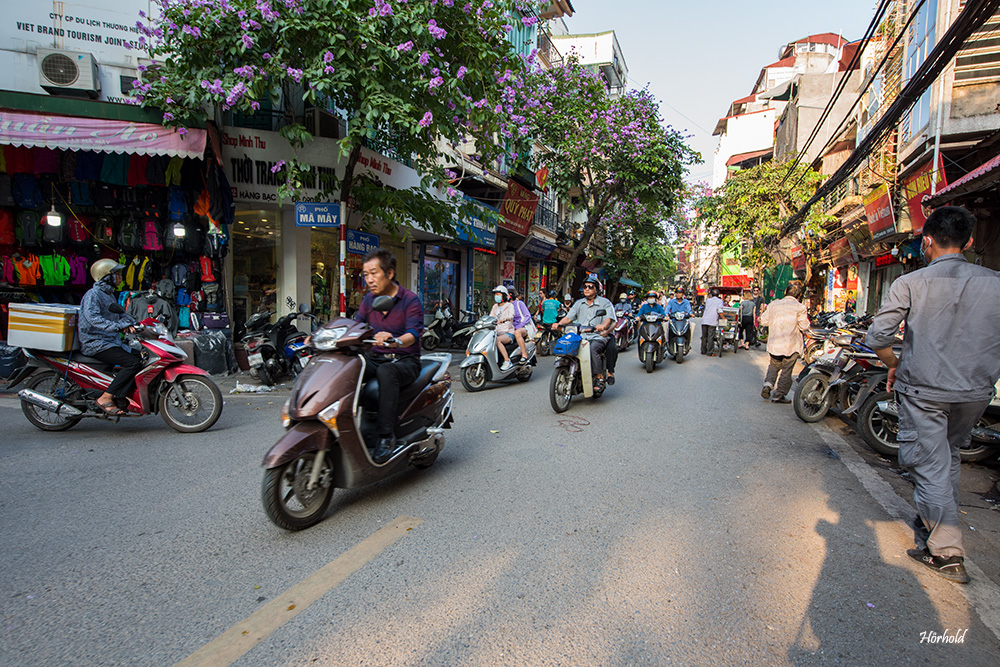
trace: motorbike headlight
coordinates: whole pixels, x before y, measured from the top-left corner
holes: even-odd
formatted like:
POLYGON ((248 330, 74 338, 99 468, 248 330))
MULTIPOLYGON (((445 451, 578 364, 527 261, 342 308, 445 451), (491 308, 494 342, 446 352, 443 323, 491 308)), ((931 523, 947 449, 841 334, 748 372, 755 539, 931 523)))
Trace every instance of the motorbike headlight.
POLYGON ((290 398, 285 401, 282 407, 281 411, 282 427, 288 429, 292 424, 292 420, 290 416, 290 398))
POLYGON ((312 336, 312 346, 318 350, 329 350, 334 348, 339 340, 346 334, 348 327, 344 326, 328 329, 321 329, 312 336))
POLYGON ((337 425, 337 414, 339 411, 341 405, 341 401, 337 401, 318 413, 319 419, 339 438, 339 433, 337 425))

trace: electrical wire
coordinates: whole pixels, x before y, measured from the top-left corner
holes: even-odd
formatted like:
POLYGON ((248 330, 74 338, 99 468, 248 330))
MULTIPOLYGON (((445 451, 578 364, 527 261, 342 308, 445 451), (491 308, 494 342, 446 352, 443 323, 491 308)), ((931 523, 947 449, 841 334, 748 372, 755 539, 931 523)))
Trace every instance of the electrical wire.
POLYGON ((779 190, 787 180, 801 160, 801 156, 806 153, 835 106, 840 97, 843 93, 852 72, 860 59, 862 53, 876 31, 892 0, 881 0, 872 19, 861 40, 859 45, 819 119, 813 129, 804 146, 795 157, 778 186, 779 190))

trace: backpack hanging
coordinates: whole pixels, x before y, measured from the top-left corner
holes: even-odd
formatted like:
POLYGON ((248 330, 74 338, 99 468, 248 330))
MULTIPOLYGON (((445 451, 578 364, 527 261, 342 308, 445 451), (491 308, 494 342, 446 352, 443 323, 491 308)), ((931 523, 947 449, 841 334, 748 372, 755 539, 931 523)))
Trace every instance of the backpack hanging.
POLYGON ((56 226, 45 224, 42 227, 42 241, 48 245, 61 245, 65 242, 67 224, 61 224, 56 226))
POLYGON ((0 245, 14 245, 17 241, 13 215, 8 211, 4 210, 0 210, 0 245))
POLYGON ((161 238, 161 231, 156 219, 152 217, 145 217, 142 221, 140 226, 142 230, 142 249, 148 252, 162 251, 164 248, 161 238))
POLYGON ((90 225, 89 218, 85 217, 75 216, 67 220, 67 228, 69 241, 74 244, 79 245, 88 243, 91 238, 89 231, 90 225))
POLYGON ((28 247, 40 247, 40 219, 38 214, 34 211, 21 211, 18 215, 17 222, 18 222, 16 230, 19 243, 23 246, 28 247))
POLYGON ((43 205, 43 194, 38 190, 36 179, 33 174, 23 173, 19 173, 14 176, 13 183, 13 195, 15 203, 18 207, 27 208, 37 208, 43 205))

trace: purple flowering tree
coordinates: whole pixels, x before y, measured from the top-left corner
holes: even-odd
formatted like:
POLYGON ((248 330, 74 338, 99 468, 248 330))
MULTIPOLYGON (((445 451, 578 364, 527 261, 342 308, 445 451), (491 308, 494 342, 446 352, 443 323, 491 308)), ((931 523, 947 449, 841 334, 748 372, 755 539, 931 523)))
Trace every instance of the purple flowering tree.
MULTIPOLYGON (((498 80, 524 72, 525 62, 515 54, 507 38, 519 9, 529 11, 524 0, 159 0, 157 14, 138 23, 151 57, 161 64, 138 83, 136 92, 143 105, 164 109, 164 123, 183 128, 214 107, 250 115, 259 111, 261 101, 297 100, 337 113, 347 120, 346 136, 339 140, 339 150, 346 159, 345 174, 326 181, 328 198, 353 203, 356 211, 384 222, 393 232, 414 221, 442 233, 450 233, 462 199, 436 198, 434 188, 445 188, 448 178, 439 156, 439 145, 473 142, 485 162, 520 147, 506 137, 519 137, 511 126, 515 100, 498 80), (402 191, 383 187, 374 175, 356 169, 364 144, 411 163, 423 178, 421 187, 402 191)), ((280 133, 296 148, 313 139, 287 105, 280 133)), ((279 169, 287 179, 281 194, 292 196, 311 170, 309 165, 293 159, 279 169)))
MULTIPOLYGON (((580 255, 599 237, 606 246, 608 237, 635 243, 641 237, 653 245, 664 238, 666 227, 678 214, 684 188, 682 180, 688 165, 700 162, 702 158, 687 146, 681 133, 663 124, 657 104, 648 91, 630 90, 615 98, 610 97, 603 80, 593 71, 570 57, 565 66, 528 74, 523 114, 530 133, 544 149, 536 153, 535 162, 550 169, 549 184, 560 197, 575 197, 588 216, 569 263, 574 268, 580 255)), ((562 276, 557 289, 563 294, 572 278, 572 270, 562 276)))

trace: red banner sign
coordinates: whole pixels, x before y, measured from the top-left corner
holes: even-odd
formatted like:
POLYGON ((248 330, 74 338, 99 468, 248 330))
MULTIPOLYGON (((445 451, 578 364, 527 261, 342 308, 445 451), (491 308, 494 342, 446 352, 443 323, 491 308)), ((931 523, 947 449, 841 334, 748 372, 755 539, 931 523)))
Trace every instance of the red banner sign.
POLYGON ((895 220, 892 208, 891 198, 886 184, 881 184, 864 197, 864 206, 872 239, 878 241, 895 233, 895 220))
POLYGON ((499 225, 523 236, 527 235, 533 220, 540 197, 511 179, 500 210, 503 217, 499 225))
POLYGON ((912 232, 919 235, 926 220, 921 204, 924 197, 930 195, 932 188, 936 181, 935 191, 939 191, 947 185, 943 165, 943 157, 939 155, 937 170, 932 169, 932 165, 930 161, 906 178, 903 183, 903 191, 906 198, 912 224, 912 232))
POLYGON ((791 264, 794 272, 801 272, 806 270, 806 262, 803 250, 801 246, 795 246, 791 248, 791 264))
POLYGON ((749 275, 742 274, 740 275, 722 275, 722 287, 736 287, 749 288, 752 282, 749 275))
POLYGON ((830 244, 829 249, 831 253, 831 259, 833 264, 839 267, 852 263, 854 260, 853 252, 848 238, 844 237, 830 244))

